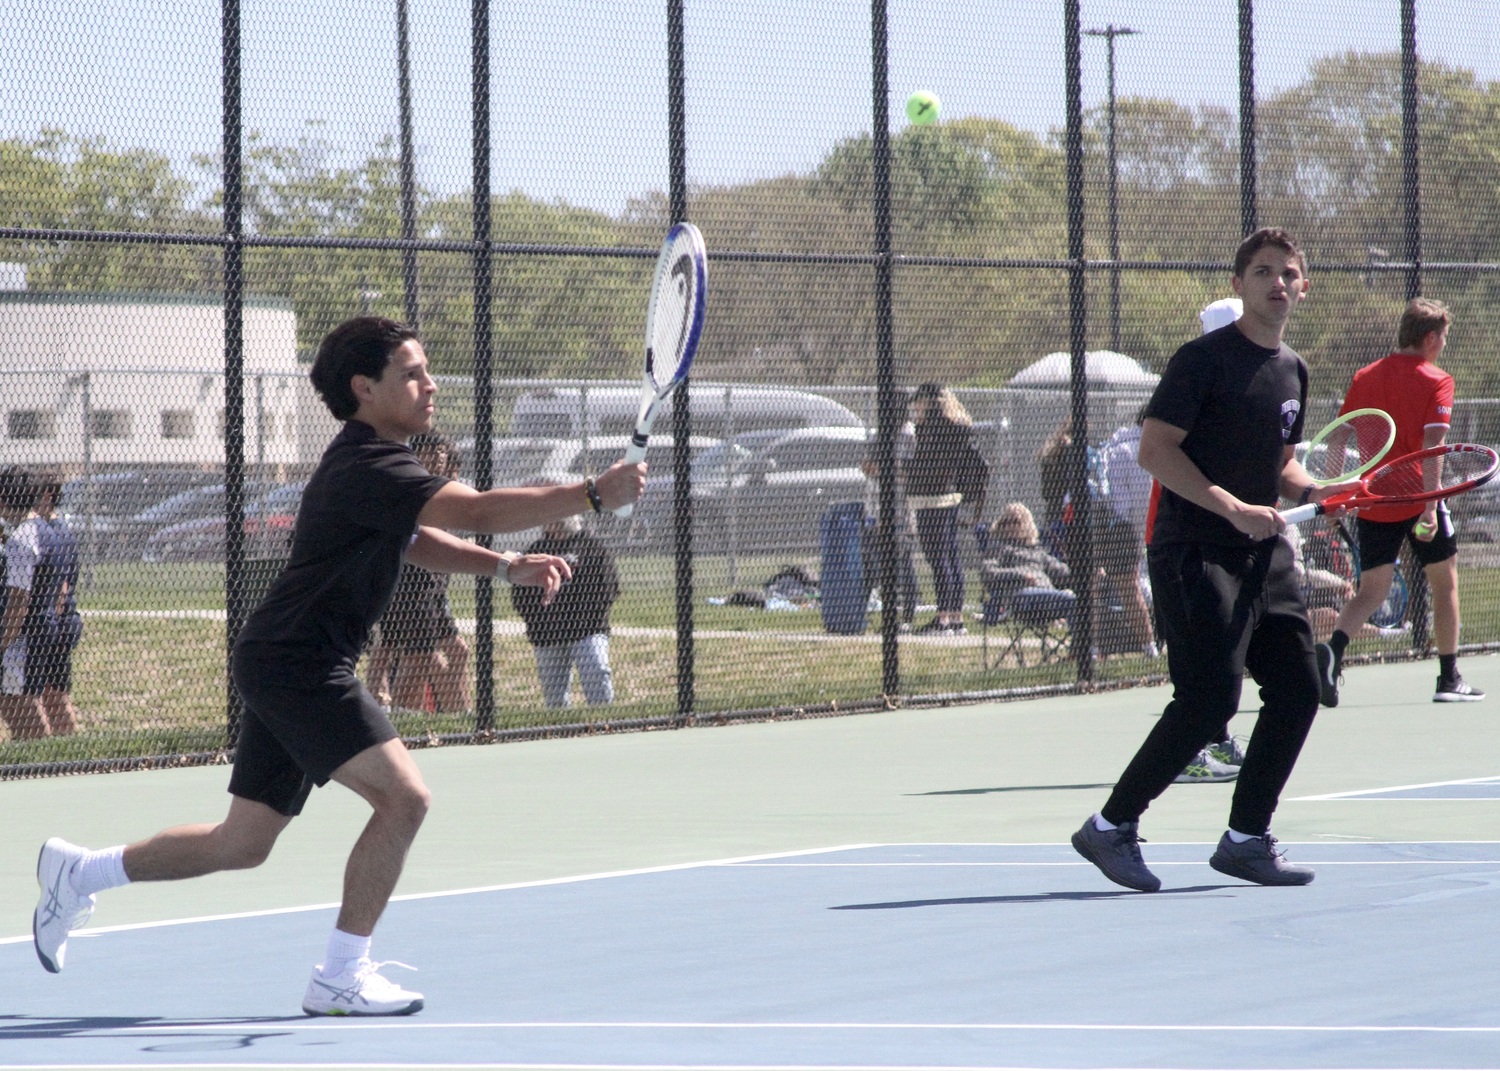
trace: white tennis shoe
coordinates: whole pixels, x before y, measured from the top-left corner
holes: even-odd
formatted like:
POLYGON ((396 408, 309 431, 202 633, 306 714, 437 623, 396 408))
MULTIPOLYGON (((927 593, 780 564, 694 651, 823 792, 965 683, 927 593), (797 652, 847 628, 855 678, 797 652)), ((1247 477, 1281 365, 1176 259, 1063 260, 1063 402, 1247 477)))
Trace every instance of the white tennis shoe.
POLYGON ((417 969, 396 961, 372 962, 366 957, 353 962, 339 975, 326 979, 321 972, 321 965, 314 969, 302 1002, 303 1011, 308 1015, 341 1016, 391 1016, 412 1014, 422 1009, 424 1002, 422 994, 405 990, 379 974, 379 969, 387 964, 413 970, 417 969))
POLYGON ((63 969, 67 943, 71 932, 83 926, 89 919, 95 907, 95 896, 83 896, 75 891, 70 880, 71 871, 87 850, 55 837, 45 842, 39 854, 36 872, 41 893, 33 918, 33 936, 36 953, 45 970, 57 974, 63 969))

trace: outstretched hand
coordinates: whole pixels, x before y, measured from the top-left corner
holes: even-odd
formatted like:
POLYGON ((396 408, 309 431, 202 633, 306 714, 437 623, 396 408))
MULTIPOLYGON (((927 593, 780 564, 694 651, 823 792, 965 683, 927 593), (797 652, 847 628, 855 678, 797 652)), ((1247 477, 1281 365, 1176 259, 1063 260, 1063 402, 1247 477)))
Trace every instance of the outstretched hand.
POLYGON ((572 567, 565 558, 545 554, 523 554, 513 560, 505 576, 513 586, 539 587, 543 589, 542 606, 550 605, 556 597, 563 583, 572 578, 572 567))

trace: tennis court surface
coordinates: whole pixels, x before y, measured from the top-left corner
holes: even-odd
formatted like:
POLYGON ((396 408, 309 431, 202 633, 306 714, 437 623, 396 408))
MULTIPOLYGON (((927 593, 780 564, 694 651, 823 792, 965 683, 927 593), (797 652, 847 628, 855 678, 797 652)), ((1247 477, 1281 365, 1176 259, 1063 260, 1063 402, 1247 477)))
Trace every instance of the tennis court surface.
MULTIPOLYGON (((1175 785, 1145 816, 1146 857, 1164 880, 1161 894, 1139 895, 1109 884, 1066 845, 1067 836, 1100 801, 1165 699, 1160 688, 1068 699, 422 753, 439 804, 376 939, 376 957, 420 966, 390 975, 427 995, 427 1009, 408 1019, 328 1021, 301 1017, 297 1001, 331 923, 344 851, 361 818, 338 789, 320 793, 267 866, 255 872, 108 893, 60 977, 42 973, 25 934, 35 887, 29 869, 45 832, 99 844, 223 810, 223 769, 0 784, 11 826, 0 883, 0 1066, 703 1068, 1463 1068, 1500 1066, 1500 973, 1490 941, 1500 904, 1500 756, 1490 741, 1488 704, 1433 706, 1430 666, 1351 668, 1343 706, 1322 715, 1277 819, 1293 859, 1319 870, 1308 888, 1264 889, 1226 879, 1205 864, 1227 813, 1231 785, 1175 785)), ((1482 688, 1500 687, 1500 662, 1470 657, 1464 672, 1482 688)))

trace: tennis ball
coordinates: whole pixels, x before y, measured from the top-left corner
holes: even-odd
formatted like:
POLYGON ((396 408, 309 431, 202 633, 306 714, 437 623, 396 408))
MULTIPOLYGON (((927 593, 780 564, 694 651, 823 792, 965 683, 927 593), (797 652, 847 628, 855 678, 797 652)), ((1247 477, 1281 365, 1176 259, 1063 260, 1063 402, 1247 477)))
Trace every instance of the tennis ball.
POLYGON ((1436 523, 1425 523, 1420 521, 1415 527, 1415 534, 1420 538, 1425 539, 1436 533, 1436 523))
POLYGON ((937 122, 940 110, 940 102, 938 97, 930 91, 919 90, 911 94, 906 103, 906 115, 913 125, 929 125, 937 122))

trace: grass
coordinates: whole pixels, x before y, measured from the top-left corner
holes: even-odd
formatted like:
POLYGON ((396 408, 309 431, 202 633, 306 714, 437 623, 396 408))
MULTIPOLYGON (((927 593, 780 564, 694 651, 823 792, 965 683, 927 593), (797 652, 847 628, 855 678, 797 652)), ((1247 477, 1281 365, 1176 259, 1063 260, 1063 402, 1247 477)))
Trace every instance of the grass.
MULTIPOLYGON (((0 742, 0 766, 216 751, 224 746, 227 709, 226 636, 222 619, 155 616, 175 612, 223 612, 223 566, 127 563, 97 566, 80 594, 86 630, 74 662, 74 693, 82 717, 78 736, 44 741, 0 742), (102 616, 94 611, 147 611, 154 616, 102 616)), ((799 564, 816 574, 817 561, 789 555, 739 560, 732 576, 724 558, 694 559, 695 709, 700 713, 774 708, 786 710, 875 700, 882 691, 881 645, 873 637, 828 637, 818 611, 774 612, 708 604, 707 599, 758 586, 785 564, 799 564)), ((498 728, 542 727, 582 719, 625 720, 671 716, 677 708, 675 566, 669 557, 623 559, 620 566, 623 591, 612 618, 616 631, 611 643, 617 700, 611 707, 558 712, 543 707, 531 647, 514 633, 496 636, 494 675, 498 728)), ((1075 679, 1072 660, 1023 669, 1011 665, 985 670, 977 644, 903 641, 900 646, 900 689, 905 695, 950 694, 1068 683, 1075 679)), ((1465 643, 1500 640, 1500 567, 1468 563, 1460 570, 1465 643)), ((1097 680, 1118 681, 1161 676, 1165 660, 1115 656, 1097 665, 1097 680)), ((411 736, 471 731, 472 715, 401 715, 397 726, 411 736)), ((450 593, 457 617, 473 618, 474 583, 456 577, 450 593)), ((505 588, 496 588, 496 619, 514 620, 505 588)), ((1389 653, 1401 653, 1404 640, 1382 641, 1389 653)))

